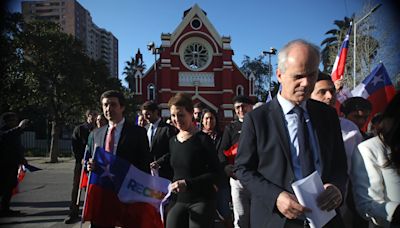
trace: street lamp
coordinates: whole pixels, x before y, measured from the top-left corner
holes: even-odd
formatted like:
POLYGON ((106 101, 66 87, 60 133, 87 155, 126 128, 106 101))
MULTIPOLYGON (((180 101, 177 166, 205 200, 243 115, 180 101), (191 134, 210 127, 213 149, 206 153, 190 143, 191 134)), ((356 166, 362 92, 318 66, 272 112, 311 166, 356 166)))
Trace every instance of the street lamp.
POLYGON ((157 102, 157 88, 158 90, 157 81, 157 54, 160 54, 160 48, 157 48, 155 43, 154 42, 150 42, 147 46, 147 49, 152 52, 153 55, 154 53, 154 102, 157 102))
POLYGON ((357 38, 356 40, 357 28, 357 24, 364 20, 365 19, 378 9, 382 4, 379 4, 377 5, 369 11, 369 12, 356 22, 354 24, 354 35, 353 52, 353 89, 355 88, 356 84, 356 44, 357 38))
POLYGON ((276 49, 272 47, 271 47, 269 51, 263 51, 262 53, 265 57, 268 53, 269 59, 269 73, 268 71, 269 79, 269 88, 268 90, 270 94, 271 91, 271 84, 272 72, 271 59, 271 55, 276 55, 277 51, 277 49, 276 49))

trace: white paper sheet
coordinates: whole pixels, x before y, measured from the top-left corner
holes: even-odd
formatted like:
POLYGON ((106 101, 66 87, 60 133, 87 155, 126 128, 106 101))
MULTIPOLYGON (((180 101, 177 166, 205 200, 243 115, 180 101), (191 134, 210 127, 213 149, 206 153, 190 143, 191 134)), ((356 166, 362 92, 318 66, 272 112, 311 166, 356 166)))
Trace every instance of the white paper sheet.
POLYGON ((310 223, 310 228, 319 228, 323 226, 331 220, 336 214, 335 210, 328 211, 324 211, 320 209, 317 205, 317 201, 316 200, 319 194, 323 192, 324 190, 323 184, 321 178, 316 171, 304 178, 292 183, 292 187, 297 198, 300 204, 312 210, 313 211, 305 213, 307 218, 310 223))

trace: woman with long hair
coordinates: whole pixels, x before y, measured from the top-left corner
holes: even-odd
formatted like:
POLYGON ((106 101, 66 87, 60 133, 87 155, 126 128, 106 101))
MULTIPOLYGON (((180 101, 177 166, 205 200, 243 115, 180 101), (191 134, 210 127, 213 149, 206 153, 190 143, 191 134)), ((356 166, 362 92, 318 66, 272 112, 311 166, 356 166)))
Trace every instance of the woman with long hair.
POLYGON ((352 164, 353 162, 351 174, 354 188, 353 191, 357 208, 361 215, 372 222, 374 226, 393 227, 400 227, 400 93, 397 93, 387 107, 382 117, 382 120, 378 129, 378 135, 359 144, 358 149, 353 155, 352 164))

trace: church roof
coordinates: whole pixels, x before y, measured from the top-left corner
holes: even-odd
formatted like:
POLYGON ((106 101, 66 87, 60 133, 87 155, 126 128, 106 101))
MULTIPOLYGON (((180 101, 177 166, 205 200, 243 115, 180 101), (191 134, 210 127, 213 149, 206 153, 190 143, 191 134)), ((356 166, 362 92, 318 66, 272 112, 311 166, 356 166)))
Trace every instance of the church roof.
POLYGON ((209 20, 206 15, 206 12, 201 9, 197 4, 194 4, 194 6, 184 12, 184 16, 182 21, 171 35, 170 43, 172 44, 179 38, 183 31, 190 22, 195 16, 197 16, 210 33, 213 38, 220 47, 222 47, 222 39, 221 37, 215 28, 209 20))

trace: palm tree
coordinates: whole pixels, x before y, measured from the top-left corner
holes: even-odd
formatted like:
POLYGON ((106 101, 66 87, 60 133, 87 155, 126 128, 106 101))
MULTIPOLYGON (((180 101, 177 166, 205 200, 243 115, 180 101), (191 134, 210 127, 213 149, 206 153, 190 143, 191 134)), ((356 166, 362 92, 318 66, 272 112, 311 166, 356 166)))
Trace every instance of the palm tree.
POLYGON ((324 67, 324 72, 331 72, 337 54, 349 28, 352 18, 345 17, 344 20, 335 20, 334 23, 337 27, 326 32, 325 35, 331 35, 330 37, 326 38, 321 42, 321 46, 323 46, 323 48, 321 52, 322 62, 322 63, 324 67))
POLYGON ((125 80, 128 84, 128 86, 130 89, 130 90, 135 92, 135 78, 134 78, 137 71, 143 71, 146 67, 146 66, 137 56, 136 59, 133 57, 132 56, 130 61, 125 61, 126 65, 124 69, 123 74, 125 74, 126 75, 125 80))
MULTIPOLYGON (((369 34, 376 28, 367 21, 357 26, 357 68, 356 70, 358 77, 355 82, 362 80, 365 76, 369 74, 372 67, 373 61, 377 54, 377 51, 379 47, 379 42, 369 34)), ((346 17, 342 20, 335 20, 334 23, 337 27, 326 32, 325 35, 331 35, 321 42, 322 49, 321 54, 323 67, 324 67, 323 71, 326 72, 331 73, 334 62, 336 57, 350 26, 350 22, 354 20, 354 14, 352 18, 346 17)), ((346 67, 344 79, 345 82, 350 88, 353 83, 353 77, 349 76, 353 73, 353 42, 354 32, 352 32, 350 37, 348 53, 346 61, 346 67)))

